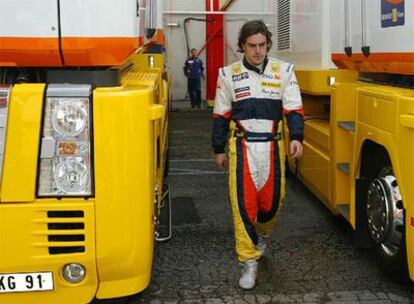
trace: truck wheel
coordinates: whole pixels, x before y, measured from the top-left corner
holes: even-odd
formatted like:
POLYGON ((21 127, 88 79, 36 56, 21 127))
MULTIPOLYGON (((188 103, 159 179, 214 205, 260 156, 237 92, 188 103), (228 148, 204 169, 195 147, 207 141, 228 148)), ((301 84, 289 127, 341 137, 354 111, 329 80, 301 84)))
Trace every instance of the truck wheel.
POLYGON ((369 183, 367 195, 367 219, 369 232, 374 244, 374 248, 380 268, 395 281, 402 282, 407 281, 409 278, 406 252, 405 229, 405 216, 401 194, 395 177, 390 166, 385 166, 379 171, 378 176, 369 183))

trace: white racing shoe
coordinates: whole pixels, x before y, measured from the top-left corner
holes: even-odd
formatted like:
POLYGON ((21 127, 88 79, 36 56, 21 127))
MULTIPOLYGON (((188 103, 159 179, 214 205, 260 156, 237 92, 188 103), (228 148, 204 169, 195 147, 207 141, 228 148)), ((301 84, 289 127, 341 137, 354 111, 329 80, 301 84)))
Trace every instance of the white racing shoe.
POLYGON ((248 290, 254 288, 256 284, 257 272, 258 267, 258 263, 255 259, 250 259, 243 263, 244 268, 242 274, 242 275, 239 281, 239 285, 241 289, 248 290))
POLYGON ((266 249, 269 238, 269 235, 264 235, 258 234, 258 241, 256 247, 256 249, 261 253, 259 254, 263 255, 266 249))

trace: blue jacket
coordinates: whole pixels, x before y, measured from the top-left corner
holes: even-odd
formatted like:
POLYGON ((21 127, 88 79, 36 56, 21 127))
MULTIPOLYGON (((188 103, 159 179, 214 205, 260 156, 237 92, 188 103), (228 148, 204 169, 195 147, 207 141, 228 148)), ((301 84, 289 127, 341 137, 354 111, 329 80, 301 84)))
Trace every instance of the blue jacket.
POLYGON ((184 73, 187 78, 194 79, 199 79, 204 76, 204 69, 203 62, 200 58, 196 57, 195 58, 191 57, 185 61, 184 69, 184 73))

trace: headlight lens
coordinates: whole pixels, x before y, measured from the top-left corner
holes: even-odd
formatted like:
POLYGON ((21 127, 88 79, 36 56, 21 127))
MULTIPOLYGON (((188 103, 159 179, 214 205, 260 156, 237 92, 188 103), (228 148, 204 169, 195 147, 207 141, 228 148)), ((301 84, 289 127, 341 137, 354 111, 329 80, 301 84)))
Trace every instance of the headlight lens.
POLYGON ((82 158, 67 157, 69 158, 63 158, 56 166, 54 172, 54 178, 57 186, 60 191, 70 193, 75 193, 84 191, 86 184, 87 184, 89 175, 88 170, 82 158))
POLYGON ((52 119, 52 123, 53 127, 58 134, 65 137, 73 137, 81 134, 85 127, 87 123, 87 113, 85 109, 84 110, 85 105, 80 101, 73 101, 69 99, 62 99, 57 101, 53 110, 52 119))
POLYGON ((90 156, 91 151, 90 134, 90 105, 89 98, 83 97, 47 97, 45 106, 44 120, 41 149, 38 191, 38 196, 88 196, 92 195, 91 161, 90 156))

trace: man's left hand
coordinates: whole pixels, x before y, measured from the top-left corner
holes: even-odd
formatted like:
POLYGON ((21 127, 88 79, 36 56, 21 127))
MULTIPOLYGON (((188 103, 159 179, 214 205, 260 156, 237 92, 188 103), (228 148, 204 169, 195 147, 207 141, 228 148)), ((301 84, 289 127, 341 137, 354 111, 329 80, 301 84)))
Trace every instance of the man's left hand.
POLYGON ((303 153, 303 146, 301 142, 297 140, 292 140, 290 144, 290 151, 291 157, 295 159, 299 159, 302 157, 303 153))

